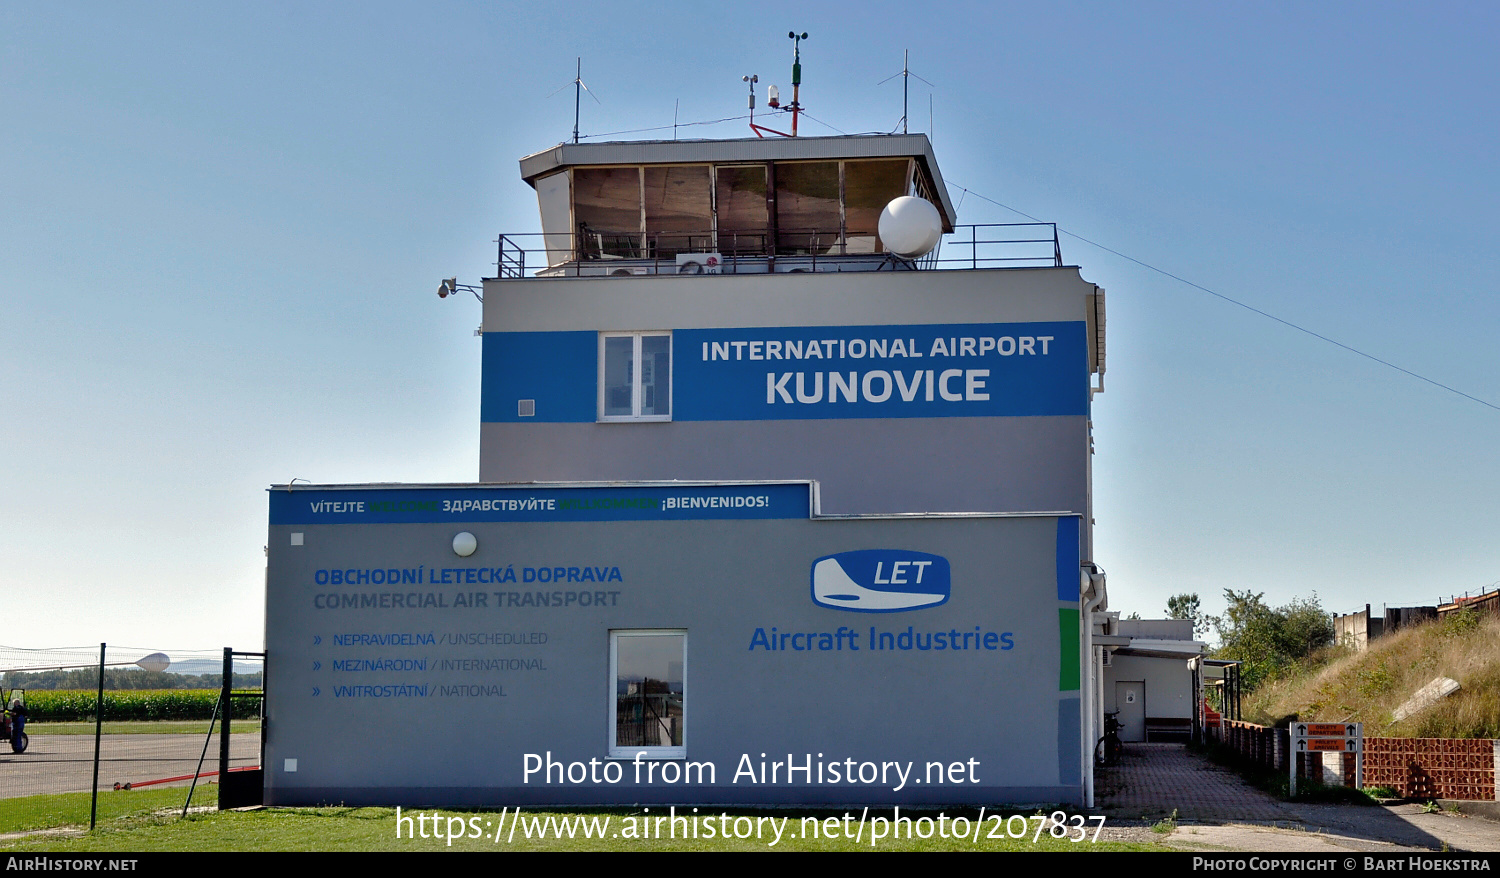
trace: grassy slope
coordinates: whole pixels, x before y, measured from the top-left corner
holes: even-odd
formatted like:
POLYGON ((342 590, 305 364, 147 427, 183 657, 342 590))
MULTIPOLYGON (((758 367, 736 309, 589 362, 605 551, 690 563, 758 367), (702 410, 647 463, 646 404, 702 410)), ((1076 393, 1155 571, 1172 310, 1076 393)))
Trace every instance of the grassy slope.
POLYGON ((1421 625, 1373 641, 1368 651, 1359 653, 1336 647, 1313 656, 1301 671, 1260 687, 1243 703, 1247 720, 1268 723, 1294 713, 1303 721, 1363 721, 1366 735, 1401 737, 1500 738, 1500 619, 1468 616, 1421 625), (1431 708, 1399 723, 1392 722, 1392 713, 1417 690, 1440 675, 1458 681, 1463 688, 1431 708))

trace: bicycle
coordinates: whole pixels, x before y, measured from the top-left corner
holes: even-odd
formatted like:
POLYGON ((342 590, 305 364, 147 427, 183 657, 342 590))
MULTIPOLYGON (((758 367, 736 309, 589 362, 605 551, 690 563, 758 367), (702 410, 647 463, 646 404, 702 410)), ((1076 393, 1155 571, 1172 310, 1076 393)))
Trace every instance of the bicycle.
POLYGON ((1105 712, 1104 717, 1105 733, 1096 744, 1095 755, 1096 766, 1112 765, 1118 762, 1123 748, 1118 734, 1122 726, 1118 719, 1118 711, 1115 712, 1105 712))

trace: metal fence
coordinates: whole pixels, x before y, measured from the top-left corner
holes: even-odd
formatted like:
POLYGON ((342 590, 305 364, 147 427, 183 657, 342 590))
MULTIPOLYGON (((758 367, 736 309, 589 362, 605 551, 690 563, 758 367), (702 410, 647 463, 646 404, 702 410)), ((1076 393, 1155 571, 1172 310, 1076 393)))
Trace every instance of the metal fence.
POLYGON ((934 250, 912 261, 879 252, 874 235, 850 235, 824 229, 780 229, 669 231, 653 232, 583 229, 574 233, 504 233, 497 237, 496 277, 502 279, 550 276, 656 275, 684 273, 678 257, 696 258, 710 253, 723 260, 714 273, 725 274, 848 270, 852 264, 867 263, 865 270, 894 269, 972 269, 1018 267, 1059 267, 1064 265, 1055 223, 963 224, 941 238, 934 250))
MULTIPOLYGON (((263 662, 257 655, 196 652, 164 654, 159 651, 102 645, 93 649, 23 650, 0 647, 0 666, 7 670, 0 679, 10 722, 0 746, 0 798, 50 795, 49 808, 71 824, 92 825, 102 800, 106 814, 128 797, 150 790, 172 790, 174 795, 150 797, 157 802, 171 800, 174 808, 187 805, 191 790, 193 806, 217 806, 222 753, 231 775, 260 768, 263 662), (224 701, 225 667, 236 698, 224 701), (228 718, 229 735, 222 734, 228 718)), ((0 833, 18 828, 0 826, 0 833)))

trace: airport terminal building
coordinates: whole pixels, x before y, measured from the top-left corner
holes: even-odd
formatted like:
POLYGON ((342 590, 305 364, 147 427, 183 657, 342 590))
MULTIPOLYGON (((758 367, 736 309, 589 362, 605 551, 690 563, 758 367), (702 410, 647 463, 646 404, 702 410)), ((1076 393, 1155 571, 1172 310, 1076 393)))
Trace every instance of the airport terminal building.
POLYGON ((434 805, 1090 803, 1101 685, 1090 620, 1106 600, 1092 552, 1090 407, 1104 376, 1104 292, 1064 263, 1051 225, 960 227, 925 135, 564 144, 521 160, 522 177, 537 191, 543 232, 529 239, 501 235, 498 277, 484 280, 480 482, 450 485, 275 486, 270 491, 265 802, 434 805), (920 198, 939 249, 910 252, 911 228, 881 220, 911 207, 920 198))

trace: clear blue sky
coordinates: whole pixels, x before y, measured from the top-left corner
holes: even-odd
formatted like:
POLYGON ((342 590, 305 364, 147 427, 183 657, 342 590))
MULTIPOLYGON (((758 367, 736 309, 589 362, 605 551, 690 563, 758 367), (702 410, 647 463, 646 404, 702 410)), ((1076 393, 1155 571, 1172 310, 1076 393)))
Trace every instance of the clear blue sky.
MULTIPOLYGON (((927 130, 930 94, 936 151, 948 181, 1500 405, 1497 168, 1500 11, 1493 4, 1233 5, 1191 3, 861 4, 857 15, 776 2, 705 12, 700 4, 563 4, 10 4, 0 9, 0 380, 0 579, 6 644, 41 647, 114 641, 155 647, 260 647, 267 485, 274 482, 469 481, 478 475, 478 305, 433 295, 440 276, 474 282, 493 271, 495 233, 537 229, 534 193, 519 180, 516 160, 570 136, 571 81, 575 56, 602 105, 584 100, 585 135, 672 124, 742 114, 746 73, 789 90, 790 30, 804 31, 805 133, 891 131, 900 115, 900 56, 936 88, 913 81, 913 130, 927 130)), ((1421 604, 1500 581, 1500 413, 1360 358, 1067 237, 1063 255, 1109 292, 1108 390, 1095 400, 1097 548, 1117 610, 1159 616, 1169 594, 1194 590, 1216 612, 1223 588, 1264 592, 1273 604, 1316 591, 1328 609, 1421 604)), ((962 222, 1010 222, 1016 215, 955 189, 962 222)), ((743 137, 737 122, 681 130, 680 136, 743 137)))

